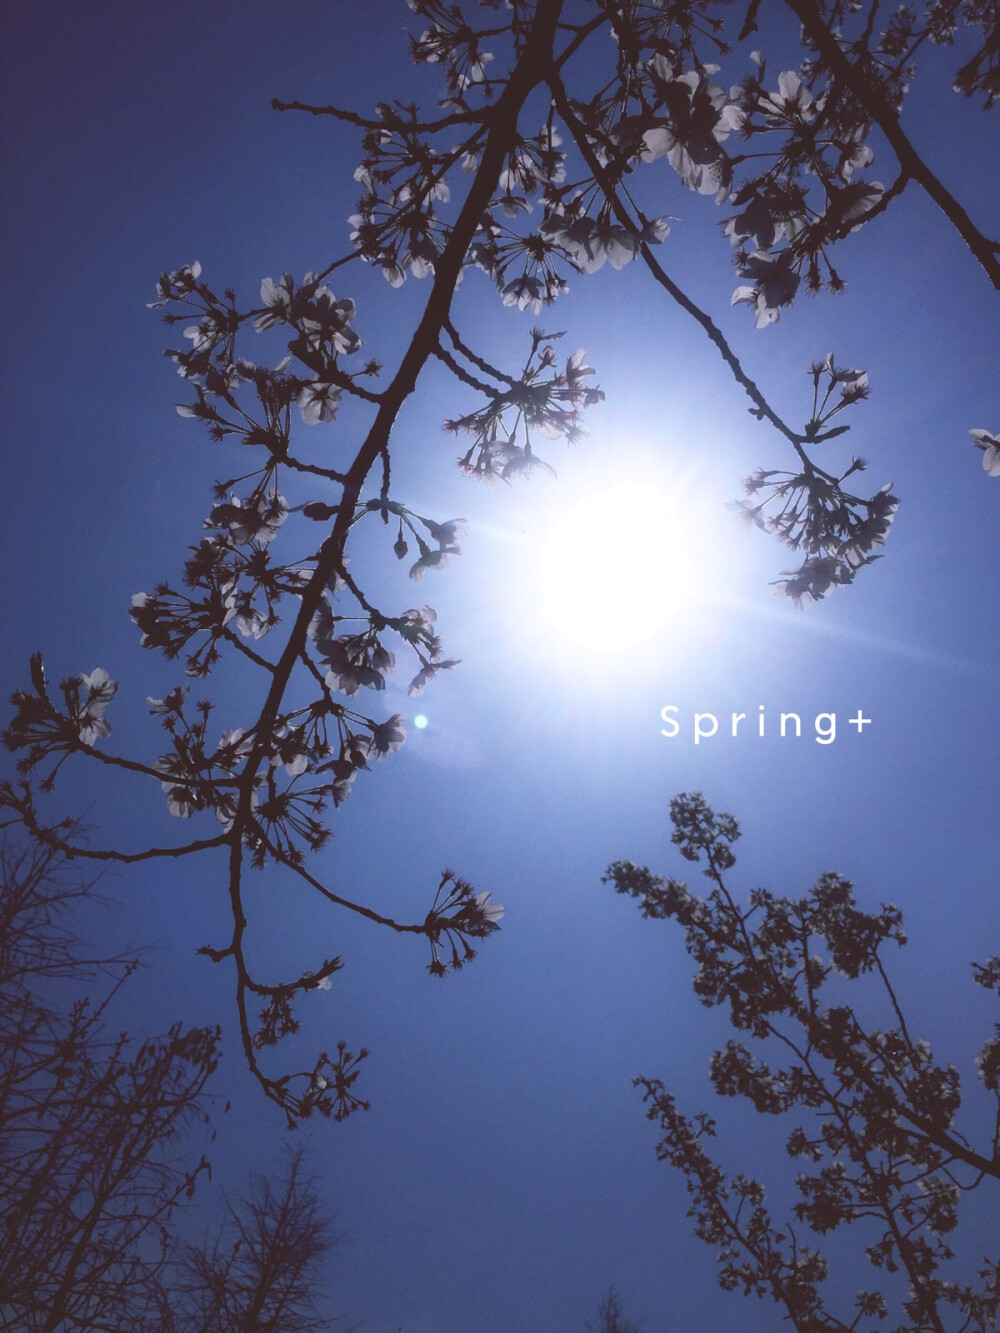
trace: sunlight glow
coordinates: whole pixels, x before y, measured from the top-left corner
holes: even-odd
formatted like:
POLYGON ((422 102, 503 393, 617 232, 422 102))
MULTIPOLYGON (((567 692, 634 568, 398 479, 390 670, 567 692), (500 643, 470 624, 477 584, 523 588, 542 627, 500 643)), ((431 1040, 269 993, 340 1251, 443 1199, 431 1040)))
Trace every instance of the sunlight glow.
POLYGON ((761 542, 727 510, 726 497, 739 490, 731 462, 697 447, 713 425, 711 415, 696 422, 676 421, 666 413, 655 429, 637 401, 634 420, 565 460, 557 475, 539 474, 517 494, 517 513, 490 531, 488 594, 477 604, 476 634, 517 667, 532 689, 557 686, 566 709, 590 707, 610 683, 633 690, 667 678, 675 681, 694 671, 726 626, 728 614, 751 579, 755 593, 767 573, 759 568, 761 542))
POLYGON ((681 503, 676 488, 634 481, 614 484, 580 496, 554 514, 537 546, 537 610, 548 634, 603 655, 631 649, 659 635, 696 594, 692 518, 681 503))

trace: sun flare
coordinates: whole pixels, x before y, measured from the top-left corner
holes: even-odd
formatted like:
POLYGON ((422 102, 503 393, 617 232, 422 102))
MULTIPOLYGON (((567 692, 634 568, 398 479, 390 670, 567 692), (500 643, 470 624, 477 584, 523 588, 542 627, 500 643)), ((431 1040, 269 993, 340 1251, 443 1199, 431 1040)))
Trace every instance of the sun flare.
POLYGON ((670 625, 694 610, 707 572, 702 519, 684 487, 653 475, 637 479, 579 487, 540 522, 534 543, 535 585, 530 594, 534 611, 548 638, 604 656, 630 650, 663 634, 670 625))

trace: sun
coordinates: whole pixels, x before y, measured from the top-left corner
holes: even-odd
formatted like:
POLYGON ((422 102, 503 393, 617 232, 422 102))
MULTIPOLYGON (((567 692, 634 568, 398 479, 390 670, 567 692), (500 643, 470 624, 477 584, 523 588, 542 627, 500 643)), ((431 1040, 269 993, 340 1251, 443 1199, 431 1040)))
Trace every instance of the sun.
POLYGON ((528 533, 524 591, 528 616, 537 633, 555 649, 580 649, 593 659, 630 654, 698 620, 719 582, 720 530, 728 518, 717 498, 689 469, 673 468, 660 457, 636 459, 636 465, 610 479, 597 467, 580 468, 571 479, 561 476, 545 509, 536 510, 528 533))
POLYGON ((554 516, 537 549, 537 609, 552 635, 602 651, 627 650, 658 634, 695 591, 692 545, 683 506, 666 491, 632 482, 616 484, 574 500, 554 516))
POLYGON ((719 475, 719 464, 686 448, 688 436, 677 432, 679 441, 644 443, 634 438, 615 438, 601 455, 564 461, 557 476, 539 476, 520 498, 517 513, 489 530, 489 590, 476 608, 476 630, 530 671, 534 680, 556 682, 574 692, 603 688, 611 678, 635 682, 666 671, 690 670, 717 639, 752 555, 723 500, 733 478, 719 475))

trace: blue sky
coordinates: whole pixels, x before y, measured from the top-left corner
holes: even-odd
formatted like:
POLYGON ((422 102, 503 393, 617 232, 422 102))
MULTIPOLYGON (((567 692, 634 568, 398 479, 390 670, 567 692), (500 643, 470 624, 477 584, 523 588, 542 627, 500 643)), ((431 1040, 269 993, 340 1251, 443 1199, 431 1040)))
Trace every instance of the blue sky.
MULTIPOLYGON (((967 430, 998 427, 996 296, 948 227, 915 192, 843 249, 848 295, 805 299, 763 333, 728 302, 735 280, 710 202, 684 193, 663 167, 664 210, 678 215, 662 254, 673 275, 713 313, 781 412, 802 419, 809 409, 808 363, 830 352, 871 374, 873 397, 856 409, 851 445, 869 459, 872 488, 891 480, 903 501, 885 556, 850 588, 801 613, 771 591, 787 557, 725 509, 747 471, 783 460, 696 328, 658 298, 638 266, 581 279, 543 322, 586 351, 608 400, 590 413, 588 439, 547 455, 559 475, 489 492, 460 477, 441 420, 469 402, 435 370, 398 423, 393 478, 415 510, 471 523, 461 559, 413 590, 401 565, 378 575, 399 606, 433 602, 448 652, 463 662, 416 703, 390 689, 387 707, 429 719, 398 756, 357 782, 324 855, 324 873, 401 915, 422 914, 441 867, 451 865, 507 908, 503 928, 465 973, 435 981, 419 946, 341 917, 264 877, 254 895, 266 956, 290 968, 308 966, 317 940, 347 968, 303 1007, 303 1050, 346 1041, 373 1050, 363 1077, 372 1112, 308 1134, 330 1206, 347 1236, 331 1267, 332 1303, 376 1333, 576 1333, 612 1281, 644 1330, 773 1329, 775 1312, 718 1293, 711 1252, 688 1237, 681 1184, 659 1165, 632 1076, 662 1075, 694 1111, 710 1103, 706 1058, 725 1032, 694 1000, 680 938, 601 886, 603 867, 620 856, 681 877, 690 869, 670 849, 667 805, 676 791, 697 789, 744 825, 735 885, 801 893, 827 868, 855 880, 862 903, 898 902, 912 934, 898 970, 915 1026, 961 1066, 974 1104, 971 1060, 992 1022, 967 965, 997 949, 997 480, 985 477, 967 430), (539 595, 538 559, 566 511, 613 484, 659 495, 681 542, 662 570, 634 569, 659 617, 656 634, 614 649, 619 602, 612 591, 593 605, 590 635, 565 637, 539 595), (731 711, 756 715, 765 706, 767 735, 724 736, 731 711), (697 596, 673 603, 673 564, 696 570, 697 596), (693 744, 694 712, 720 716, 719 736, 693 744), (812 719, 836 713, 836 742, 816 744, 812 719), (803 716, 801 740, 775 734, 781 711, 803 716), (682 734, 661 735, 663 706, 676 705, 682 734), (860 736, 845 720, 859 709, 872 721, 860 736)), ((43 0, 5 13, 5 433, 13 474, 3 525, 4 690, 23 684, 30 653, 41 647, 53 679, 101 665, 122 683, 112 716, 116 748, 155 756, 161 740, 144 702, 180 682, 180 668, 142 651, 127 612, 132 594, 174 574, 200 530, 212 481, 238 469, 174 410, 180 383, 160 354, 170 338, 148 303, 159 272, 199 259, 209 280, 253 300, 263 277, 318 268, 346 249, 359 149, 355 130, 270 110, 271 96, 370 109, 377 97, 437 94, 436 74, 406 64, 404 6, 313 3, 175 3, 167 8, 43 0)), ((192 951, 225 930, 224 880, 208 863, 108 874, 104 886, 120 904, 102 928, 159 946, 122 1022, 151 1031, 173 1019, 229 1021, 227 979, 192 951)), ((914 91, 911 137, 985 225, 997 215, 997 137, 987 116, 926 82, 914 91)), ((221 1180, 238 1188, 244 1167, 274 1161, 286 1131, 245 1075, 232 1039, 219 1090, 234 1102, 216 1152, 221 1180)), ((82 771, 69 774, 60 800, 109 843, 175 837, 158 792, 103 787, 82 771)), ((411 279, 399 293, 355 265, 340 279, 370 353, 389 363, 424 290, 411 279)), ((519 360, 532 317, 499 309, 480 274, 468 274, 457 306, 461 325, 519 360)), ((758 1127, 722 1107, 727 1165, 772 1154, 758 1127)), ((595 531, 580 558, 585 580, 612 562, 623 533, 595 531)), ((219 681, 220 719, 237 726, 246 685, 219 681)))

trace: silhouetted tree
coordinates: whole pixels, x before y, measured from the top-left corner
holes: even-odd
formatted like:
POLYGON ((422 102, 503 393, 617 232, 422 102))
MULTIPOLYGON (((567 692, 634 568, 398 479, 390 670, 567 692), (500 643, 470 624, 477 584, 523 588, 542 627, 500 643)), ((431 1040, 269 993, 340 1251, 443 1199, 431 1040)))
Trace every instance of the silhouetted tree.
MULTIPOLYGON (((703 900, 682 884, 621 860, 610 866, 605 880, 638 901, 645 918, 677 920, 697 968, 693 986, 703 1005, 723 1007, 737 1036, 711 1055, 711 1080, 718 1095, 745 1098, 762 1116, 801 1116, 786 1134, 787 1153, 802 1165, 795 1181, 799 1196, 788 1223, 772 1222, 763 1184, 741 1173, 728 1178, 707 1152, 715 1122, 704 1113, 688 1118, 659 1079, 636 1079, 662 1135, 657 1155, 683 1173, 697 1236, 718 1248, 721 1287, 775 1300, 797 1333, 873 1333, 890 1327, 896 1333, 995 1333, 1000 1317, 1000 1267, 996 1260, 955 1253, 961 1194, 1000 1183, 1000 1024, 977 1058, 979 1080, 997 1107, 992 1141, 977 1147, 956 1126, 962 1093, 957 1069, 935 1061, 929 1044, 914 1035, 886 968, 885 948, 905 943, 901 912, 889 904, 870 914, 856 905, 852 885, 835 873, 823 874, 809 893, 793 900, 757 888, 743 901, 726 884, 739 827, 731 815, 715 814, 700 795, 681 795, 672 802, 673 841, 687 860, 701 862, 712 887, 703 900), (815 1239, 849 1226, 859 1252, 848 1273, 852 1280, 870 1263, 878 1286, 858 1292, 853 1311, 835 1311, 839 1295, 825 1296, 822 1286, 831 1266, 815 1239)), ((1000 957, 973 967, 976 982, 1000 992, 1000 957)))
POLYGON ((47 1333, 60 1329, 145 1327, 152 1286, 167 1257, 171 1214, 179 1200, 189 1196, 206 1163, 183 1165, 172 1156, 197 1120, 204 1120, 203 1091, 217 1058, 217 1030, 172 1028, 167 1035, 140 1043, 107 1032, 107 1007, 136 964, 119 958, 98 965, 112 974, 104 996, 96 1002, 79 998, 66 1007, 45 1001, 39 983, 95 973, 95 963, 84 961, 64 915, 88 890, 63 879, 62 854, 41 846, 25 854, 4 853, 0 1074, 0 1153, 5 1173, 0 1211, 0 1304, 7 1327, 47 1333))
POLYGON ((225 1213, 213 1237, 200 1246, 183 1246, 163 1298, 162 1333, 304 1333, 331 1328, 334 1321, 317 1310, 323 1263, 335 1239, 315 1188, 305 1176, 301 1152, 289 1153, 283 1177, 276 1182, 254 1174, 248 1195, 226 1203, 225 1213))
POLYGON ((218 1060, 218 1029, 173 1027, 163 1036, 139 1042, 108 1030, 112 1002, 137 965, 133 959, 88 957, 74 931, 71 911, 92 896, 90 888, 68 874, 60 852, 43 846, 18 854, 7 845, 0 849, 0 1170, 0 1327, 13 1333, 75 1333, 90 1329, 118 1333, 224 1333, 293 1333, 332 1326, 316 1313, 320 1261, 335 1241, 297 1155, 278 1184, 255 1176, 247 1201, 228 1209, 217 1238, 205 1249, 183 1243, 180 1209, 209 1167, 192 1149, 193 1132, 208 1123, 206 1084, 218 1060), (103 985, 101 999, 60 1000, 68 983, 86 979, 103 985))
MULTIPOLYGON (((242 301, 191 263, 159 278, 156 304, 182 335, 169 352, 189 392, 178 411, 204 425, 214 440, 241 447, 233 476, 217 486, 202 536, 179 577, 134 595, 132 613, 145 646, 184 660, 187 676, 205 678, 227 654, 256 669, 259 693, 244 717, 216 726, 210 700, 190 704, 181 684, 149 705, 167 734, 160 756, 130 759, 104 749, 116 684, 104 669, 71 675, 53 690, 37 656, 4 739, 20 756, 21 781, 0 787, 0 800, 34 836, 74 854, 111 862, 224 854, 233 931, 204 954, 233 968, 243 1050, 253 1073, 291 1121, 317 1111, 341 1118, 364 1104, 352 1091, 364 1053, 321 1056, 308 1068, 273 1076, 260 1054, 296 1027, 295 998, 329 981, 341 961, 325 956, 288 981, 259 980, 247 960, 245 866, 280 866, 333 905, 430 943, 430 971, 438 976, 467 962, 501 915, 485 894, 446 871, 423 921, 402 922, 325 881, 307 858, 329 839, 328 810, 344 802, 357 775, 403 745, 402 717, 373 717, 355 696, 383 688, 399 651, 413 664, 412 695, 450 667, 430 607, 380 606, 347 564, 355 532, 382 525, 387 547, 417 581, 458 555, 465 524, 417 512, 397 492, 390 465, 395 423, 431 361, 450 369, 463 400, 445 428, 464 439, 460 468, 474 478, 509 480, 540 467, 539 442, 579 437, 584 409, 602 399, 582 351, 560 357, 555 335, 535 328, 504 365, 483 355, 467 337, 485 288, 472 274, 459 303, 455 291, 466 270, 480 269, 505 305, 537 315, 566 291, 570 278, 635 261, 709 340, 755 416, 785 442, 789 467, 753 471, 741 512, 802 558, 777 584, 799 606, 823 596, 878 558, 898 502, 888 486, 858 491, 862 457, 840 452, 845 414, 868 395, 867 373, 822 356, 812 365, 803 425, 790 424, 746 371, 717 323, 678 286, 659 257, 680 186, 718 205, 740 278, 732 302, 749 306, 759 328, 774 323, 802 289, 843 288, 840 253, 849 237, 920 188, 939 208, 995 288, 1000 286, 1000 253, 906 135, 900 115, 906 91, 930 43, 960 43, 959 90, 992 104, 998 93, 998 8, 975 0, 933 0, 880 19, 877 3, 794 0, 767 8, 780 43, 800 43, 798 65, 773 74, 753 43, 760 7, 712 0, 482 0, 479 5, 408 0, 421 25, 409 55, 444 75, 445 98, 428 113, 386 97, 372 113, 275 101, 275 107, 326 117, 361 131, 360 200, 347 247, 304 276, 264 277, 258 296, 242 301), (132 848, 80 846, 41 810, 30 774, 48 791, 68 755, 162 787, 171 816, 217 821, 184 844, 139 839, 132 848), (397 287, 408 278, 427 279, 427 297, 398 359, 389 368, 363 348, 355 300, 331 290, 367 270, 397 287), (355 410, 342 438, 337 410, 349 397, 355 410), (872 177, 875 151, 884 157, 888 184, 872 177), (715 80, 725 59, 729 87, 715 80)), ((988 472, 1000 471, 998 439, 978 426, 972 433, 988 472)))
POLYGON ((598 1316, 599 1322, 595 1325, 587 1324, 587 1329, 592 1333, 641 1333, 640 1327, 625 1317, 616 1289, 612 1286, 598 1304, 598 1316))

